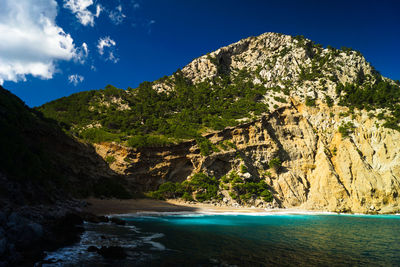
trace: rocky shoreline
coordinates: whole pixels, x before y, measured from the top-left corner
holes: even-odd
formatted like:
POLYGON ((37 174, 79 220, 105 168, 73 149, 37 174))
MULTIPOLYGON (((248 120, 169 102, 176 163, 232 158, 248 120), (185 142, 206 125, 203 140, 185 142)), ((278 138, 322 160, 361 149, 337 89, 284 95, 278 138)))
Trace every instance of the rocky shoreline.
MULTIPOLYGON (((263 208, 255 207, 231 206, 213 203, 191 203, 179 200, 162 201, 151 199, 132 199, 128 200, 112 199, 100 199, 92 198, 84 200, 69 200, 50 205, 21 206, 17 208, 5 207, 0 212, 0 267, 7 266, 40 266, 44 264, 55 263, 45 259, 45 251, 52 251, 70 245, 79 241, 81 235, 84 231, 83 222, 101 223, 108 222, 123 225, 125 221, 111 216, 118 214, 173 212, 214 213, 257 213, 268 212, 301 213, 318 212, 301 209, 263 208)), ((113 257, 114 251, 117 257, 121 257, 121 250, 113 247, 93 247, 91 252, 98 253, 104 257, 113 257)))
POLYGON ((66 245, 71 244, 79 240, 80 235, 83 231, 82 222, 81 208, 84 204, 83 202, 74 200, 68 200, 61 203, 57 203, 53 205, 42 205, 14 207, 3 207, 0 213, 0 266, 31 266, 36 262, 40 261, 44 256, 44 251, 50 251, 66 245))

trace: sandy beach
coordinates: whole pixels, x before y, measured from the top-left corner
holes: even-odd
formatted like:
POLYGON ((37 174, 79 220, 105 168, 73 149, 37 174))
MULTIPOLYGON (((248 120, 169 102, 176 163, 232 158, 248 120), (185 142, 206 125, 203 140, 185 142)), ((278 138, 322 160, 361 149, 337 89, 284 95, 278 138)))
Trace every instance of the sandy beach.
MULTIPOLYGON (((131 199, 127 200, 111 199, 102 199, 90 198, 85 200, 88 204, 84 211, 99 215, 122 214, 128 214, 142 212, 196 212, 203 213, 214 212, 218 213, 231 212, 249 213, 266 212, 266 210, 261 208, 240 207, 216 206, 209 204, 198 203, 194 204, 189 203, 177 200, 169 200, 165 201, 150 199, 131 199)), ((273 211, 283 211, 280 209, 278 210, 270 210, 273 211)))

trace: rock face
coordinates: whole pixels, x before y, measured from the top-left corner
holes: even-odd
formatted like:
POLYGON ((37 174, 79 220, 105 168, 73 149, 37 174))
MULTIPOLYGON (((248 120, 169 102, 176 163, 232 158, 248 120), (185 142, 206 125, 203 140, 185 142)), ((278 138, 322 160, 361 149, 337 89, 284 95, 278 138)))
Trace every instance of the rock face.
MULTIPOLYGON (((156 189, 158 185, 167 181, 183 181, 199 171, 218 178, 233 171, 240 173, 240 166, 245 165, 248 171, 242 177, 249 179, 262 179, 267 182, 274 197, 274 206, 289 208, 294 207, 312 210, 371 213, 389 213, 399 211, 400 200, 398 194, 400 187, 399 179, 400 175, 400 148, 396 145, 400 140, 400 132, 376 126, 376 119, 371 119, 365 114, 358 115, 353 121, 358 126, 349 137, 343 138, 337 129, 342 119, 338 116, 345 108, 340 107, 330 108, 321 103, 315 107, 308 107, 293 100, 292 103, 258 120, 205 136, 221 150, 203 157, 195 142, 187 142, 179 145, 161 148, 131 149, 113 144, 104 143, 96 145, 97 150, 109 155, 125 152, 126 158, 120 158, 112 165, 132 183, 146 191, 156 189), (284 162, 278 170, 271 169, 268 164, 271 160, 278 157, 284 162), (220 144, 229 141, 234 147, 221 148, 220 144), (122 162, 131 162, 121 169, 122 162), (328 110, 334 114, 329 114, 328 110)), ((230 205, 238 205, 225 191, 223 203, 230 205)), ((267 204, 253 203, 260 206, 271 207, 267 204)))
MULTIPOLYGON (((253 84, 262 84, 267 88, 277 88, 290 90, 289 95, 279 90, 271 90, 264 96, 264 100, 269 106, 270 110, 274 110, 275 105, 281 106, 283 102, 275 100, 277 96, 288 100, 288 95, 297 97, 303 101, 307 96, 323 100, 327 94, 337 103, 339 96, 335 91, 336 86, 339 82, 343 84, 355 82, 361 75, 365 81, 373 82, 376 78, 377 72, 365 59, 359 52, 351 50, 344 51, 331 48, 324 48, 315 44, 309 39, 269 32, 256 37, 247 38, 198 58, 194 60, 182 69, 182 73, 194 83, 205 81, 221 74, 232 76, 238 75, 243 70, 250 72, 253 84), (305 79, 305 74, 313 74, 305 79)), ((159 91, 166 91, 173 90, 173 86, 159 82, 153 85, 159 91)))
MULTIPOLYGON (((336 89, 337 85, 348 83, 369 84, 381 79, 390 83, 394 82, 379 75, 360 53, 349 49, 339 50, 332 48, 325 49, 304 38, 272 33, 266 33, 256 37, 250 37, 196 59, 182 69, 182 73, 194 83, 209 81, 219 75, 235 76, 245 69, 253 83, 270 88, 261 100, 269 105, 269 111, 260 118, 225 130, 204 135, 219 151, 203 157, 195 141, 190 141, 161 148, 130 149, 120 145, 107 143, 95 144, 96 150, 102 157, 113 156, 116 160, 110 166, 113 170, 126 177, 128 181, 144 191, 153 190, 166 181, 181 182, 200 172, 219 178, 234 171, 240 174, 240 166, 246 166, 247 172, 241 175, 243 179, 266 180, 274 197, 274 202, 270 204, 255 201, 253 205, 265 207, 295 207, 313 210, 371 213, 390 213, 399 211, 400 169, 400 133, 380 126, 383 122, 362 109, 349 112, 349 108, 338 105, 341 95, 336 89), (268 162, 277 157, 283 162, 279 169, 271 169, 268 162), (354 127, 346 134, 339 132, 339 127, 350 122, 354 127), (314 100, 312 104, 304 105, 308 98, 314 100), (228 142, 233 146, 222 145, 228 142)), ((158 92, 175 90, 172 82, 155 81, 153 86, 158 92)), ((226 191, 222 190, 223 198, 220 202, 226 205, 239 205, 226 191)), ((387 112, 387 110, 376 110, 376 112, 387 112)))

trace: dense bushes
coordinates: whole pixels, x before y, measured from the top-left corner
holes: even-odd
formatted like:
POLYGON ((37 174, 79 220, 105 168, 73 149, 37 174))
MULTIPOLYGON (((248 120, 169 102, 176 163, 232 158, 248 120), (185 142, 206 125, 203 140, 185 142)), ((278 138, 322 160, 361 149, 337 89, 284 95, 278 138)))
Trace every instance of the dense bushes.
POLYGON ((91 91, 74 94, 46 104, 38 108, 47 117, 55 119, 67 130, 92 142, 105 141, 122 141, 134 136, 129 145, 137 147, 151 145, 164 145, 169 142, 162 138, 156 138, 152 136, 164 136, 168 138, 183 139, 190 139, 198 137, 203 132, 208 129, 220 130, 228 126, 238 125, 237 119, 259 115, 267 110, 267 105, 259 101, 260 97, 266 93, 266 88, 261 85, 255 85, 248 79, 250 75, 246 70, 242 70, 235 79, 224 76, 219 77, 195 85, 186 79, 180 71, 176 72, 172 78, 163 78, 164 83, 172 84, 174 89, 168 93, 164 92, 157 92, 153 87, 154 83, 144 82, 136 89, 121 90, 109 85, 103 90, 91 91), (102 125, 101 131, 91 130, 87 132, 82 130, 89 124, 98 124, 102 125))
POLYGON ((396 84, 382 80, 380 80, 372 85, 368 85, 362 86, 355 83, 351 84, 348 83, 344 85, 340 84, 336 87, 336 92, 341 95, 339 104, 344 106, 355 107, 361 109, 365 108, 370 109, 378 107, 379 108, 386 108, 394 109, 398 105, 400 97, 400 87, 396 84))
POLYGON ((342 137, 342 138, 346 138, 354 131, 355 127, 353 123, 352 122, 349 122, 345 123, 339 126, 338 131, 341 133, 342 137))
POLYGON ((222 200, 223 195, 218 192, 223 189, 228 190, 231 197, 242 203, 250 203, 250 200, 261 198, 267 202, 271 202, 273 199, 272 193, 268 190, 268 185, 263 181, 258 182, 243 180, 236 172, 232 172, 227 176, 223 176, 219 181, 214 177, 210 177, 203 173, 196 174, 189 180, 179 183, 167 182, 159 186, 158 190, 150 192, 148 196, 159 199, 181 198, 187 201, 191 201, 195 200, 199 202, 214 200, 222 200))
POLYGON ((137 135, 128 139, 127 144, 128 146, 137 148, 144 147, 158 147, 173 144, 173 142, 171 139, 164 136, 144 135, 137 135))
POLYGON ((270 160, 269 165, 269 167, 274 169, 277 170, 282 166, 282 161, 278 158, 272 158, 274 159, 270 160))
POLYGON ((383 126, 397 130, 400 130, 399 124, 400 122, 400 106, 399 102, 400 98, 400 87, 398 84, 383 80, 377 74, 376 77, 377 81, 373 84, 362 85, 354 83, 352 84, 347 83, 346 85, 339 84, 336 89, 336 93, 340 96, 339 104, 346 107, 370 110, 378 108, 386 108, 392 113, 389 115, 380 117, 379 119, 385 119, 386 121, 383 126))
POLYGON ((200 202, 208 200, 216 199, 220 199, 221 197, 218 193, 219 183, 215 177, 210 177, 203 173, 198 173, 193 176, 190 180, 178 183, 167 182, 159 186, 158 190, 150 192, 148 196, 159 199, 177 198, 181 197, 186 200, 191 200, 193 199, 192 195, 195 194, 195 199, 200 202))
POLYGON ((308 106, 312 107, 316 106, 316 99, 314 98, 312 98, 308 96, 306 96, 305 102, 306 106, 308 106))
POLYGON ((268 185, 263 181, 259 182, 249 182, 236 184, 233 188, 238 197, 245 202, 247 202, 252 198, 261 196, 263 200, 267 202, 271 202, 273 199, 272 195, 268 189, 268 185))
POLYGON ((119 135, 117 134, 112 133, 108 132, 101 128, 91 128, 83 130, 80 134, 80 137, 88 141, 95 143, 103 142, 108 141, 119 141, 120 139, 119 135))

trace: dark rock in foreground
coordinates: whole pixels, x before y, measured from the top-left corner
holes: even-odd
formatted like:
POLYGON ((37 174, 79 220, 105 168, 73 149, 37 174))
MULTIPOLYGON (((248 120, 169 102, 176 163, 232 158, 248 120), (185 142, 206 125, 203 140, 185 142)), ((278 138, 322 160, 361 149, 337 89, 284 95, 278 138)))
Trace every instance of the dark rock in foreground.
POLYGON ((123 220, 115 217, 113 217, 109 220, 112 222, 118 225, 124 225, 127 223, 123 220))
POLYGON ((106 247, 102 246, 97 252, 105 258, 114 259, 123 259, 127 256, 123 248, 119 246, 114 246, 106 247))

